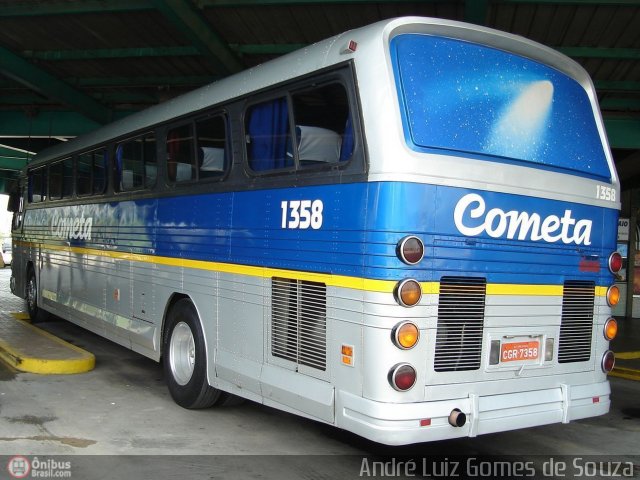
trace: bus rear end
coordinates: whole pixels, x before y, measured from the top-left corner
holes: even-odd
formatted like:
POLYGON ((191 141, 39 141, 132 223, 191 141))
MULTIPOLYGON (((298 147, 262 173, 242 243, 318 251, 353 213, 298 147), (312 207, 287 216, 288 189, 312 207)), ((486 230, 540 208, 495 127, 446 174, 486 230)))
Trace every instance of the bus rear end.
POLYGON ((343 392, 338 395, 338 424, 365 436, 391 445, 475 435, 580 419, 608 412, 611 392, 605 375, 613 368, 613 356, 608 346, 616 331, 610 308, 618 299, 613 276, 621 267, 621 258, 614 254, 619 203, 619 186, 590 79, 576 63, 551 50, 518 37, 453 22, 417 20, 415 24, 391 25, 386 29, 389 91, 368 85, 362 80, 381 67, 359 66, 363 114, 371 167, 366 209, 369 252, 365 275, 392 284, 392 289, 366 292, 363 352, 364 377, 362 398, 343 392), (374 110, 387 107, 395 113, 388 116, 374 110), (387 98, 376 104, 368 98, 387 98))

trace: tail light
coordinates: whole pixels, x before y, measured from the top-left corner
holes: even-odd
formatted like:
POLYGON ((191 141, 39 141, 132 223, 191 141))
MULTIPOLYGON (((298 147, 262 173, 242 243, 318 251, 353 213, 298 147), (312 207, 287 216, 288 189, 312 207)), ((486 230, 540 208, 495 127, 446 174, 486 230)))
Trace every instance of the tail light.
POLYGON ((401 392, 409 390, 414 386, 417 377, 415 369, 409 364, 405 363, 401 363, 392 368, 389 373, 389 382, 394 389, 401 392))
POLYGON ((603 355, 601 367, 602 367, 603 372, 608 373, 612 371, 614 367, 615 363, 615 353, 610 350, 603 355))
POLYGON ((623 260, 621 254, 618 252, 613 252, 609 257, 608 261, 608 265, 609 269, 613 274, 618 273, 621 269, 623 265, 623 260))
POLYGON ((400 240, 396 248, 396 254, 403 262, 409 265, 414 265, 420 262, 424 255, 424 244, 417 236, 407 236, 400 240))

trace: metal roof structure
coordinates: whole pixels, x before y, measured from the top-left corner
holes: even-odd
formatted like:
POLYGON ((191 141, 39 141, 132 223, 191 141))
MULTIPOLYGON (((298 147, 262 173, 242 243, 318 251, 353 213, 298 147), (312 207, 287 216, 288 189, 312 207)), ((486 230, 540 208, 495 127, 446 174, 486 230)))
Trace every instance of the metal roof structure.
POLYGON ((581 63, 594 80, 609 137, 624 188, 640 185, 640 0, 388 0, 384 2, 357 0, 4 0, 0 5, 0 192, 5 191, 8 182, 39 150, 180 94, 330 36, 386 18, 408 15, 428 16, 470 22, 521 35, 561 51, 581 63))

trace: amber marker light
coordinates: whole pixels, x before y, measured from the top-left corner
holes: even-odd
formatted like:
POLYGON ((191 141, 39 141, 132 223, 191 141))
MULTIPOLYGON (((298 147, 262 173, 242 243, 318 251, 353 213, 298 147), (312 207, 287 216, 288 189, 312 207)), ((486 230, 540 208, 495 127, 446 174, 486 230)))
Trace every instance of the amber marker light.
POLYGON ((607 291, 606 296, 607 302, 610 307, 614 307, 615 306, 619 303, 620 297, 620 293, 619 288, 615 285, 611 285, 607 291))
POLYGON ((392 337, 394 345, 399 348, 405 350, 413 348, 417 343, 419 339, 419 329, 414 323, 406 321, 408 322, 402 322, 396 325, 392 331, 392 337))
POLYGON ((420 285, 415 279, 408 279, 402 281, 397 284, 395 292, 396 299, 399 304, 405 307, 411 307, 416 305, 420 300, 422 296, 422 290, 420 285))
POLYGON ((609 341, 613 340, 617 335, 618 329, 617 321, 613 318, 609 318, 606 322, 604 328, 604 334, 605 338, 609 341))

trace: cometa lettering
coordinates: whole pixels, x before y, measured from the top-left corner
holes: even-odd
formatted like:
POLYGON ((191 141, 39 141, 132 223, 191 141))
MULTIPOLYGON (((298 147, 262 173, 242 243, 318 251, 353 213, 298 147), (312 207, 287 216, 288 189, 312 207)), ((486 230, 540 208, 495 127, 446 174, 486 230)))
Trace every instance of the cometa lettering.
POLYGON ((587 219, 574 219, 572 210, 567 209, 562 216, 552 215, 542 218, 538 213, 521 212, 513 210, 506 212, 499 208, 493 208, 487 211, 486 201, 479 194, 467 194, 458 201, 454 211, 454 220, 456 228, 465 236, 477 236, 485 234, 493 238, 502 238, 523 240, 542 241, 552 243, 561 242, 565 244, 590 245, 591 239, 592 221, 587 219))
POLYGON ((64 217, 57 215, 52 218, 51 227, 51 233, 56 237, 64 239, 83 240, 91 240, 93 217, 64 217))

